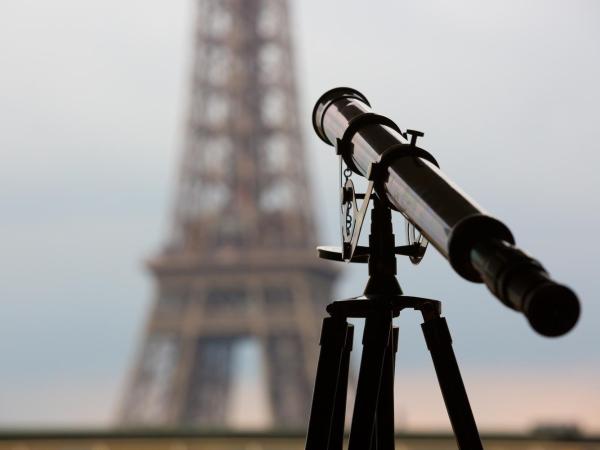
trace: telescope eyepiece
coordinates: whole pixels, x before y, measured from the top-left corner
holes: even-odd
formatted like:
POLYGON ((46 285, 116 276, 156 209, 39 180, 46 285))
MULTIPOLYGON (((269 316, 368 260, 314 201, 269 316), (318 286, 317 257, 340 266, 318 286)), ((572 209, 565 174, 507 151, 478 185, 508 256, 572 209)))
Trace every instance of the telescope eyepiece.
POLYGON ((578 321, 580 310, 579 301, 571 289, 552 280, 544 268, 539 262, 507 242, 496 240, 492 240, 476 246, 472 252, 472 262, 488 289, 507 306, 523 313, 527 318, 531 326, 539 333, 548 337, 554 337, 563 335, 572 329, 578 321))
POLYGON ((550 281, 548 283, 542 284, 532 290, 524 299, 524 312, 531 326, 539 333, 548 337, 556 337, 565 334, 573 328, 577 322, 580 314, 580 305, 578 299, 571 289, 563 285, 550 281))

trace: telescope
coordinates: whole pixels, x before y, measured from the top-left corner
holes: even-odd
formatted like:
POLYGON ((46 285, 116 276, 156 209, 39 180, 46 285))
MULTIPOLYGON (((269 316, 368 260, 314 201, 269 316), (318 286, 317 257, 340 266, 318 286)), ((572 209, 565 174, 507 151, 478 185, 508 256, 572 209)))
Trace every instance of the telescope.
POLYGON ((331 260, 368 263, 369 279, 362 296, 332 302, 326 308, 328 316, 323 319, 319 355, 305 450, 343 450, 350 353, 353 346, 353 327, 348 318, 364 318, 363 347, 347 450, 394 450, 394 374, 399 331, 392 319, 406 309, 420 310, 423 320, 421 326, 459 450, 484 450, 454 352, 450 332, 438 300, 404 295, 396 277, 396 255, 408 256, 414 264, 420 263, 429 241, 445 257, 456 272, 469 281, 485 283, 491 292, 507 306, 524 314, 533 328, 542 335, 551 337, 563 335, 575 326, 580 313, 579 300, 569 288, 552 280, 542 265, 515 246, 515 239, 507 226, 486 213, 441 172, 435 158, 416 143, 423 133, 413 130, 402 131, 391 119, 373 112, 365 96, 351 88, 336 88, 322 95, 313 109, 313 125, 319 137, 334 148, 340 157, 341 197, 342 248, 319 247, 319 256, 331 260), (392 210, 400 212, 407 221, 408 245, 396 246, 392 223, 392 210), (368 246, 358 245, 361 228, 372 198, 371 219, 368 246), (368 179, 367 191, 358 194, 351 179, 353 173, 368 179))
MULTIPOLYGON (((366 97, 354 89, 342 87, 330 90, 320 97, 313 110, 313 127, 322 141, 335 147, 348 169, 372 182, 377 198, 390 208, 399 212, 444 256, 459 275, 472 282, 484 283, 494 295, 507 306, 524 314, 535 331, 545 336, 560 336, 571 330, 577 322, 580 311, 579 301, 571 289, 554 281, 540 263, 515 246, 513 234, 505 224, 485 212, 440 170, 434 157, 427 151, 417 146, 417 138, 423 134, 412 130, 402 131, 391 119, 373 112, 366 97)), ((345 250, 353 252, 357 246, 354 241, 352 248, 345 250)), ((350 254, 343 259, 350 260, 350 254)))

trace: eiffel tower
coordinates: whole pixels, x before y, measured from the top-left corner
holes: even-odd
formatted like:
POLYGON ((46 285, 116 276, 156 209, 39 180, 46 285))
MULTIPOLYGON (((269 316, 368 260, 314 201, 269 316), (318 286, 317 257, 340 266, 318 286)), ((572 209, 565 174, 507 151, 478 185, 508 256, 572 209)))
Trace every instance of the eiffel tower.
POLYGON ((191 93, 182 163, 180 167, 172 231, 166 247, 148 264, 156 282, 156 295, 142 345, 133 368, 120 413, 120 423, 127 425, 178 425, 227 428, 230 424, 234 346, 243 339, 252 338, 260 345, 272 427, 302 427, 306 426, 317 358, 319 325, 337 273, 315 256, 315 235, 298 120, 296 89, 287 0, 198 0, 191 93))

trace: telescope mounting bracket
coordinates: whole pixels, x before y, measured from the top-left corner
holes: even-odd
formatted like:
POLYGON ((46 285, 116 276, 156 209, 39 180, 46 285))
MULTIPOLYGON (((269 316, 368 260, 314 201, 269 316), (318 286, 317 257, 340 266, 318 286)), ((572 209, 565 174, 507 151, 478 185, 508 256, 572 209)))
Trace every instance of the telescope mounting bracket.
MULTIPOLYGON (((424 159, 439 167, 438 163, 430 153, 416 146, 417 138, 423 136, 422 132, 414 130, 407 130, 403 133, 397 125, 387 117, 371 113, 361 115, 351 121, 341 140, 337 139, 335 147, 340 160, 340 222, 342 241, 341 249, 330 247, 319 247, 319 256, 324 259, 339 261, 364 263, 368 261, 369 253, 368 247, 358 245, 360 234, 373 192, 384 192, 376 188, 381 184, 389 166, 393 161, 401 157, 414 156, 424 159), (375 123, 388 126, 406 139, 410 136, 410 143, 392 145, 381 154, 379 160, 370 164, 366 176, 368 182, 365 193, 358 193, 351 178, 352 172, 359 173, 351 157, 352 144, 351 139, 360 127, 375 123), (361 200, 360 206, 357 200, 361 200)), ((428 243, 427 239, 417 230, 413 223, 406 219, 406 233, 407 245, 395 247, 395 254, 408 256, 413 264, 419 264, 425 253, 428 243)), ((379 197, 388 207, 392 208, 387 199, 379 197)))

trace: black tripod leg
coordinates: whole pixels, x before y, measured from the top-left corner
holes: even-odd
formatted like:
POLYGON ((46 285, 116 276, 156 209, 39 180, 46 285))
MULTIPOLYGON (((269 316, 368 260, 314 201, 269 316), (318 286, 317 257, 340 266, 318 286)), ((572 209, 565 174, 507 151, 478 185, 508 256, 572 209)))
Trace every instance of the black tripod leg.
POLYGON ((376 415, 382 375, 386 351, 392 326, 392 319, 391 312, 374 311, 366 317, 363 338, 363 349, 350 434, 348 450, 369 450, 371 445, 375 429, 376 415))
POLYGON ((376 441, 376 445, 371 445, 378 450, 391 450, 395 449, 394 430, 394 387, 395 357, 398 346, 398 327, 393 327, 386 351, 383 369, 379 399, 377 408, 376 429, 377 430, 374 434, 376 441))
MULTIPOLYGON (((333 424, 337 424, 334 415, 336 403, 336 393, 338 392, 340 380, 348 376, 342 374, 341 365, 344 359, 344 348, 346 343, 349 326, 344 318, 332 317, 327 317, 323 321, 320 343, 321 347, 317 368, 313 397, 305 448, 307 450, 328 450, 330 437, 333 424)), ((345 418, 342 418, 342 425, 345 418)))
POLYGON ((328 450, 342 450, 343 448, 346 405, 350 358, 353 342, 353 326, 348 323, 345 345, 342 354, 340 365, 340 369, 338 378, 337 389, 335 396, 335 401, 328 450))
POLYGON ((482 445, 474 418, 456 359, 451 345, 452 341, 446 320, 438 315, 424 312, 425 321, 422 326, 427 346, 430 351, 450 421, 460 450, 483 450, 482 445))

